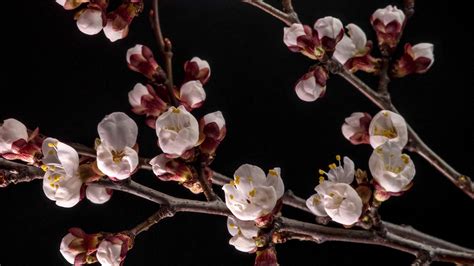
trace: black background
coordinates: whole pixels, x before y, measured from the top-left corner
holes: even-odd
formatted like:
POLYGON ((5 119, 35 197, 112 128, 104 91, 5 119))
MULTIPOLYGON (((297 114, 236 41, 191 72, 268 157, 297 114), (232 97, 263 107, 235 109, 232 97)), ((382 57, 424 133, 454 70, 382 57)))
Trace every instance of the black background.
MULTIPOLYGON (((367 169, 367 162, 372 150, 369 146, 353 146, 343 138, 340 129, 343 119, 355 111, 378 112, 377 108, 341 78, 334 76, 329 80, 326 97, 313 103, 299 101, 292 88, 313 62, 303 56, 289 52, 282 41, 283 23, 238 0, 161 0, 161 14, 165 35, 172 39, 174 46, 175 82, 179 85, 184 61, 196 55, 209 61, 212 69, 211 81, 205 87, 208 97, 206 103, 196 115, 218 110, 223 112, 227 122, 228 134, 212 167, 230 176, 241 163, 251 163, 265 168, 280 166, 286 186, 305 198, 310 196, 317 181, 317 169, 327 167, 336 154, 349 155, 360 168, 367 169)), ((145 81, 140 75, 128 70, 125 61, 126 50, 137 43, 146 44, 156 51, 147 16, 143 14, 133 22, 129 36, 124 40, 111 44, 103 34, 88 37, 78 31, 73 18, 74 12, 66 11, 53 1, 9 1, 2 4, 2 78, 0 118, 17 118, 31 128, 39 126, 44 134, 92 146, 96 134, 96 125, 106 114, 116 111, 125 111, 140 125, 139 141, 141 156, 152 157, 159 153, 154 131, 144 125, 143 118, 131 113, 126 95, 136 82, 145 81)), ((402 41, 435 43, 435 64, 427 74, 412 76, 391 82, 392 99, 404 116, 430 146, 461 172, 473 176, 473 108, 472 27, 463 1, 417 1, 416 14, 409 22, 402 41)), ((107 204, 96 206, 84 200, 72 209, 59 208, 43 194, 40 181, 8 187, 0 191, 0 265, 62 265, 66 263, 59 253, 59 242, 71 226, 81 227, 87 232, 124 230, 140 222, 157 210, 158 206, 144 200, 117 192, 107 204)), ((229 239, 224 218, 193 214, 177 214, 175 218, 164 221, 138 237, 134 249, 129 252, 125 265, 252 265, 254 256, 239 252, 227 243, 229 239)), ((392 199, 381 208, 382 218, 396 223, 409 224, 430 234, 473 248, 473 202, 417 155, 412 155, 417 171, 414 189, 402 197, 392 199)), ((410 255, 386 248, 347 243, 326 243, 322 245, 299 242, 291 242, 277 247, 281 265, 408 265, 413 260, 410 255)), ((369 23, 369 16, 376 9, 391 3, 401 5, 400 1, 313 1, 295 0, 294 4, 303 22, 312 25, 316 19, 328 15, 338 17, 346 24, 353 22, 362 27, 370 39, 375 39, 369 23)), ((203 199, 173 184, 159 181, 149 172, 140 172, 133 180, 175 195, 203 199)), ((310 221, 313 217, 285 207, 284 215, 310 221)), ((376 78, 363 74, 357 74, 366 82, 376 86, 376 78)))

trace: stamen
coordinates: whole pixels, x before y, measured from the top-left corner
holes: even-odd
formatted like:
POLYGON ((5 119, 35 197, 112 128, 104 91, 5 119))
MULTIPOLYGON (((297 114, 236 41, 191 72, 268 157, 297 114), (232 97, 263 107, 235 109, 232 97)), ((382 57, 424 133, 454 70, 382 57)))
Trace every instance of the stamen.
POLYGON ((319 179, 319 184, 322 184, 325 180, 324 176, 320 176, 319 179))
POLYGON ((408 164, 410 160, 410 157, 408 155, 404 154, 402 154, 401 157, 402 161, 406 164, 408 164))
POLYGON ((234 198, 235 197, 231 194, 230 193, 229 197, 232 201, 234 198))
POLYGON ((47 165, 43 165, 42 164, 41 169, 46 172, 48 170, 48 166, 47 165))
POLYGON ((272 169, 270 171, 269 169, 269 174, 273 176, 278 176, 278 174, 276 170, 272 169))
POLYGON ((173 113, 175 113, 179 114, 180 112, 181 111, 177 108, 173 107, 171 107, 173 113))
POLYGON ((239 185, 240 181, 240 176, 235 176, 235 181, 233 182, 237 185, 239 185))
POLYGON ((123 151, 118 151, 112 150, 111 153, 112 153, 113 161, 116 163, 120 163, 125 155, 125 152, 123 151))
POLYGON ((321 169, 319 169, 319 174, 322 175, 326 174, 326 172, 321 169))
POLYGON ((256 189, 255 188, 248 193, 250 197, 255 197, 256 193, 256 189))
POLYGON ((336 159, 337 161, 341 161, 341 156, 340 155, 336 155, 336 159))
POLYGON ((334 163, 333 163, 329 165, 329 168, 332 170, 337 168, 337 165, 334 163))

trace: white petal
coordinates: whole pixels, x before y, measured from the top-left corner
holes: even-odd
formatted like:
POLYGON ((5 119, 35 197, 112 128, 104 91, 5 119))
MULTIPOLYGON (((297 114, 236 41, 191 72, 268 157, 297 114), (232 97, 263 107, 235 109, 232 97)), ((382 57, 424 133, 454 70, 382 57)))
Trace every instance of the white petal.
POLYGON ((69 232, 67 235, 63 237, 60 246, 60 252, 66 260, 67 261, 71 264, 74 264, 75 257, 81 252, 77 251, 76 251, 69 248, 69 244, 74 240, 77 238, 69 232))
POLYGON ((93 185, 89 186, 87 186, 86 191, 86 195, 87 199, 96 204, 102 204, 110 200, 111 196, 112 195, 108 193, 106 188, 101 187, 93 185))
POLYGON ((105 36, 112 42, 114 42, 125 37, 125 34, 127 30, 127 27, 124 28, 120 30, 115 30, 113 27, 113 20, 107 20, 107 23, 105 27, 103 28, 105 36))
POLYGON ((11 152, 12 144, 16 141, 21 139, 28 140, 28 134, 27 129, 25 125, 19 121, 11 118, 12 119, 7 119, 3 121, 3 123, 0 127, 0 154, 5 153, 11 152))
POLYGON ((209 77, 211 73, 211 69, 209 63, 205 60, 203 60, 198 57, 194 57, 189 61, 191 62, 195 62, 198 66, 199 70, 205 69, 205 68, 209 69, 209 72, 208 77, 209 77))
POLYGON ((206 125, 214 122, 215 123, 218 125, 220 131, 225 125, 225 120, 223 116, 221 111, 217 111, 212 113, 207 114, 203 117, 204 123, 206 125))
POLYGON ((243 164, 235 171, 234 176, 235 184, 238 190, 245 194, 252 190, 256 186, 266 183, 266 177, 264 171, 259 167, 254 165, 248 164, 243 164))
POLYGON ((227 184, 222 187, 225 193, 225 197, 226 205, 233 214, 238 219, 244 221, 251 221, 259 218, 262 210, 255 205, 248 203, 246 197, 248 196, 243 194, 239 191, 232 185, 227 184))
POLYGON ((227 223, 227 227, 229 232, 232 236, 234 236, 240 233, 241 234, 245 237, 248 238, 256 237, 258 234, 258 229, 253 221, 242 221, 237 219, 233 217, 228 217, 227 223))
POLYGON ((56 4, 57 3, 64 7, 66 3, 67 0, 56 0, 56 4))
POLYGON ((343 25, 341 21, 339 19, 329 16, 325 17, 317 20, 314 25, 314 29, 318 32, 318 36, 321 40, 323 37, 327 37, 332 39, 336 39, 337 37, 343 29, 343 25))
POLYGON ((227 220, 227 228, 229 233, 233 236, 237 235, 239 232, 239 227, 237 223, 238 223, 236 218, 229 216, 227 220))
POLYGON ((335 51, 333 55, 333 59, 334 58, 340 62, 341 64, 345 64, 348 60, 355 56, 357 49, 354 43, 351 38, 350 38, 346 35, 344 35, 342 39, 336 44, 335 51))
POLYGON ((265 184, 267 186, 273 187, 275 190, 277 199, 281 198, 283 196, 284 192, 284 185, 283 181, 281 177, 281 169, 277 167, 269 171, 265 184))
POLYGON ((247 238, 240 234, 239 234, 234 236, 229 240, 229 244, 233 245, 237 250, 244 252, 249 252, 257 248, 254 240, 252 239, 247 238))
POLYGON ((206 94, 203 87, 201 82, 199 81, 189 81, 182 85, 181 89, 180 90, 180 100, 185 103, 192 108, 194 108, 201 103, 206 99, 206 94))
POLYGON ((80 193, 82 182, 78 176, 69 177, 64 175, 64 172, 57 172, 47 171, 43 179, 43 190, 46 196, 51 200, 55 201, 57 205, 63 207, 68 208, 72 207, 77 204, 80 200, 80 193), (56 181, 56 177, 60 176, 56 181))
POLYGON ((311 212, 318 216, 327 216, 327 214, 324 208, 321 197, 317 194, 315 194, 311 196, 311 197, 307 199, 306 204, 306 205, 311 212))
POLYGON ((428 69, 434 62, 434 52, 433 54, 434 49, 434 45, 430 43, 421 43, 417 44, 412 47, 412 51, 414 54, 414 58, 415 60, 420 57, 424 57, 430 59, 431 61, 430 66, 429 64, 428 69))
POLYGON ((343 183, 338 183, 331 186, 335 194, 338 193, 344 198, 340 203, 335 202, 338 208, 326 208, 326 211, 333 221, 346 225, 351 225, 358 221, 361 214, 363 205, 360 197, 357 193, 350 185, 343 183))
POLYGON ((129 116, 122 112, 115 112, 106 116, 98 125, 98 132, 102 143, 117 151, 121 151, 126 147, 133 147, 136 143, 138 132, 138 128, 136 124, 129 116))
POLYGON ((130 64, 130 60, 131 56, 136 54, 141 55, 142 55, 143 45, 139 44, 136 44, 135 46, 127 50, 126 56, 126 60, 128 64, 130 64))
POLYGON ((303 79, 298 82, 295 88, 298 97, 302 100, 307 102, 311 102, 314 101, 319 98, 321 94, 325 91, 325 87, 321 87, 318 83, 317 85, 316 79, 313 74, 307 79, 303 79))
POLYGON ((118 244, 113 244, 112 242, 105 240, 103 240, 99 245, 97 251, 96 256, 99 262, 102 266, 119 266, 121 261, 120 255, 121 253, 122 245, 118 244))
POLYGON ((284 30, 284 36, 283 40, 285 44, 289 47, 293 46, 297 46, 297 39, 298 37, 306 35, 304 28, 302 24, 294 23, 289 27, 285 27, 284 30))
POLYGON ((396 21, 401 25, 402 25, 405 19, 405 15, 403 11, 399 9, 395 6, 388 5, 388 6, 382 9, 378 9, 372 14, 373 18, 377 18, 382 21, 385 26, 392 22, 392 21, 396 21))
POLYGON ((369 128, 370 142, 373 148, 375 148, 383 144, 388 141, 393 143, 397 145, 400 149, 404 147, 408 141, 408 135, 407 126, 406 122, 403 117, 396 113, 386 110, 382 110, 376 115, 375 115, 370 124, 369 128))
POLYGON ((277 200, 275 189, 272 187, 265 187, 261 186, 263 187, 256 187, 255 190, 255 196, 249 198, 252 204, 256 206, 261 209, 260 216, 262 216, 268 214, 272 212, 276 204, 277 200))
POLYGON ((115 152, 122 152, 124 156, 119 161, 115 161, 112 153, 113 149, 106 145, 102 144, 97 146, 97 165, 100 171, 101 171, 108 176, 121 180, 128 178, 136 168, 139 160, 137 152, 131 148, 127 147, 119 151, 115 150, 115 152))
POLYGON ((366 36, 362 29, 355 24, 351 24, 353 23, 347 25, 348 33, 357 51, 359 51, 364 50, 366 46, 367 40, 366 36))
POLYGON ((88 35, 93 35, 97 34, 101 31, 103 27, 102 13, 100 10, 94 9, 89 9, 91 8, 87 9, 82 13, 81 14, 77 20, 77 26, 80 31, 88 35))
POLYGON ((141 106, 141 100, 142 96, 149 95, 149 93, 147 87, 140 83, 137 83, 132 90, 128 93, 128 97, 130 105, 133 107, 137 107, 141 106))
POLYGON ((167 158, 165 154, 161 154, 155 157, 149 162, 155 175, 158 176, 164 175, 165 174, 169 172, 166 169, 166 164, 171 160, 167 158))

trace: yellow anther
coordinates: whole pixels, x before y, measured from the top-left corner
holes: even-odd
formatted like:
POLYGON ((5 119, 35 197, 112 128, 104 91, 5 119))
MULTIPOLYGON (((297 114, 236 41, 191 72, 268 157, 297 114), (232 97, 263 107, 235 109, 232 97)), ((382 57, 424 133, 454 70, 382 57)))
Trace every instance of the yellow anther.
POLYGON ((43 165, 42 164, 41 169, 46 172, 49 168, 48 167, 47 165, 43 165))
POLYGON ((235 228, 236 227, 235 224, 231 223, 229 225, 230 228, 235 228))
POLYGON ((324 182, 325 178, 322 176, 320 176, 319 179, 319 184, 322 184, 324 182))
POLYGON ((386 129, 382 130, 381 135, 382 135, 388 138, 393 138, 397 137, 397 134, 394 128, 389 128, 391 129, 386 129))
POLYGON ((390 116, 389 115, 389 113, 387 112, 383 112, 383 115, 386 117, 390 116))
POLYGON ((314 198, 313 196, 313 205, 319 205, 321 202, 319 196, 315 196, 314 198))
POLYGON ((49 149, 48 154, 51 155, 55 154, 55 150, 50 150, 49 149))
POLYGON ((229 195, 229 197, 232 201, 234 198, 234 197, 231 193, 231 195, 229 195))
POLYGON ((125 152, 123 151, 118 151, 118 152, 114 150, 112 150, 111 153, 112 153, 113 161, 116 163, 120 163, 125 155, 125 152))
POLYGON ((404 154, 402 154, 401 157, 402 161, 406 164, 408 164, 410 160, 410 157, 408 155, 404 154))
POLYGON ((376 153, 381 154, 382 154, 383 150, 381 147, 378 147, 375 149, 376 153))
POLYGON ((235 181, 233 182, 237 185, 239 185, 240 181, 240 176, 235 176, 235 181))
POLYGON ((173 113, 178 113, 179 115, 180 111, 178 108, 172 107, 171 107, 173 113))
POLYGON ((334 163, 333 163, 329 165, 329 168, 332 169, 336 169, 337 167, 338 166, 334 163))
POLYGON ((276 170, 272 169, 270 171, 269 169, 269 174, 273 176, 278 176, 278 174, 276 170))
POLYGON ((336 160, 339 161, 341 160, 341 156, 340 155, 336 155, 336 160))
POLYGON ((230 185, 235 186, 235 183, 233 179, 232 181, 230 181, 229 185, 230 183, 230 185))
POLYGON ((334 197, 335 195, 335 193, 334 192, 330 192, 329 195, 330 197, 334 197))
POLYGON ((255 197, 256 193, 256 189, 255 188, 248 193, 250 197, 255 197))
POLYGON ((320 175, 324 175, 325 173, 326 172, 321 169, 319 169, 319 173, 320 175))
POLYGON ((54 148, 52 147, 57 147, 57 142, 51 142, 47 144, 49 146, 47 147, 54 148))

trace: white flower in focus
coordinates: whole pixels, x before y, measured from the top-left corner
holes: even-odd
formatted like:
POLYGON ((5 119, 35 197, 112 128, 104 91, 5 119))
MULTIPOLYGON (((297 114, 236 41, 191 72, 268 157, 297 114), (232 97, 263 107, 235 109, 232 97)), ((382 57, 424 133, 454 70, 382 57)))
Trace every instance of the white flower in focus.
POLYGON ((297 41, 298 37, 306 35, 303 24, 295 23, 288 27, 284 27, 284 35, 283 40, 285 44, 289 47, 299 46, 298 45, 297 41))
POLYGON ((79 157, 77 152, 71 147, 53 138, 48 138, 44 140, 42 147, 43 157, 42 161, 44 165, 42 167, 46 172, 43 179, 43 190, 46 196, 51 200, 55 201, 58 206, 69 208, 77 204, 80 200, 80 191, 83 183, 79 175, 79 157))
POLYGON ((128 26, 118 30, 114 28, 113 23, 114 25, 114 20, 108 18, 106 26, 103 28, 105 36, 112 42, 114 42, 127 36, 128 32, 128 26))
POLYGON ((345 183, 336 183, 329 181, 324 181, 315 188, 317 193, 307 199, 306 204, 309 209, 317 216, 328 216, 335 222, 345 225, 351 225, 358 221, 362 213, 363 204, 361 199, 357 192, 349 185, 345 183))
POLYGON ((371 20, 373 21, 378 19, 382 22, 384 26, 386 26, 390 23, 396 21, 399 25, 403 24, 405 19, 405 15, 403 11, 397 8, 396 6, 388 5, 388 6, 382 9, 377 9, 372 15, 371 20))
POLYGON ((404 190, 410 183, 413 179, 416 173, 414 164, 410 157, 402 152, 399 146, 390 142, 388 142, 381 146, 380 146, 374 150, 369 160, 369 168, 373 177, 379 185, 389 192, 399 192, 404 190))
POLYGON ((334 163, 330 164, 329 166, 330 170, 327 173, 322 170, 318 170, 321 175, 326 175, 330 181, 337 183, 343 183, 350 184, 354 181, 355 167, 354 162, 348 157, 343 157, 344 164, 341 163, 341 159, 340 155, 337 155, 336 158, 338 162, 338 166, 334 163))
POLYGON ((28 141, 28 134, 26 126, 22 123, 15 119, 11 118, 3 121, 3 123, 0 127, 0 154, 15 152, 12 149, 12 144, 19 140, 23 140, 28 141))
POLYGON ((200 81, 188 81, 181 86, 180 91, 180 99, 181 103, 182 103, 190 109, 194 109, 200 107, 203 103, 206 98, 206 94, 202 84, 200 81))
POLYGON ((92 185, 88 185, 86 189, 86 198, 90 201, 95 204, 102 204, 110 200, 112 193, 112 191, 102 187, 92 185))
POLYGON ((250 221, 266 215, 272 212, 279 198, 283 197, 284 189, 284 185, 280 175, 280 168, 275 168, 269 171, 267 178, 262 169, 256 166, 248 164, 244 164, 238 168, 234 174, 234 180, 222 187, 225 193, 226 205, 237 218, 243 221, 250 221))
POLYGON ((79 16, 76 23, 79 30, 84 33, 88 35, 93 35, 97 34, 102 30, 103 26, 103 13, 102 11, 98 9, 88 8, 83 11, 79 16))
POLYGON ((348 29, 348 35, 344 35, 340 42, 337 43, 333 57, 337 60, 342 64, 344 64, 350 59, 359 55, 364 55, 367 50, 366 46, 367 42, 367 39, 365 34, 360 27, 354 24, 348 24, 346 28, 348 29))
POLYGON ((343 26, 342 22, 338 19, 330 16, 325 17, 317 20, 314 25, 314 29, 318 32, 318 36, 320 40, 324 37, 326 37, 332 39, 337 40, 342 33, 343 35, 343 26))
POLYGON ((396 113, 386 110, 382 110, 374 116, 370 124, 369 129, 370 143, 374 149, 386 142, 391 142, 397 145, 401 150, 407 144, 408 140, 408 135, 407 126, 406 122, 403 117, 396 113))
POLYGON ((258 229, 253 221, 241 221, 232 217, 228 217, 227 223, 227 227, 229 232, 233 237, 229 240, 229 244, 233 245, 237 250, 244 252, 251 252, 256 250, 257 248, 254 238, 258 236, 258 229))
POLYGON ((102 266, 120 266, 123 259, 122 255, 121 257, 123 243, 121 240, 117 239, 116 243, 106 240, 104 240, 99 244, 96 255, 97 259, 102 266))
POLYGON ((136 123, 124 113, 120 112, 115 112, 107 116, 98 124, 98 131, 101 143, 97 147, 97 165, 100 171, 102 171, 107 176, 121 180, 128 178, 138 165, 139 158, 137 152, 132 148, 135 146, 138 133, 138 129, 136 123))
POLYGON ((181 156, 185 151, 194 147, 197 143, 199 139, 199 127, 196 118, 186 110, 184 106, 179 106, 178 108, 170 107, 167 112, 160 115, 156 121, 156 131, 158 138, 158 142, 160 147, 163 151, 165 153, 172 156, 177 157, 181 156))

